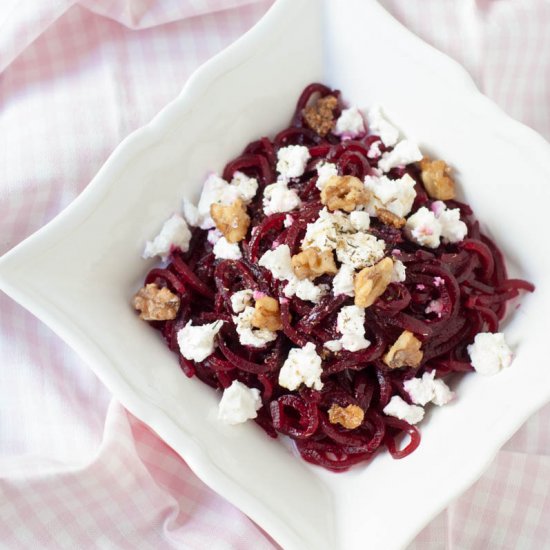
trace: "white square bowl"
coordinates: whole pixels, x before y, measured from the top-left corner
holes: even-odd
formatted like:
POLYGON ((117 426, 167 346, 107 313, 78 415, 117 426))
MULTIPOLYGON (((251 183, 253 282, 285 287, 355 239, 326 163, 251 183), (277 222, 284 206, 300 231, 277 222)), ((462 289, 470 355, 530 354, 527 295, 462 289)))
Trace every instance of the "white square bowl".
POLYGON ((439 511, 481 475, 497 451, 529 415, 550 399, 550 368, 543 350, 545 317, 550 305, 549 286, 544 274, 550 271, 545 208, 550 202, 550 146, 534 132, 507 117, 477 91, 467 74, 456 64, 409 33, 372 0, 279 0, 264 19, 241 39, 197 71, 178 98, 145 127, 125 139, 80 197, 52 222, 0 259, 0 287, 50 326, 78 352, 114 394, 135 415, 150 426, 185 459, 200 478, 266 529, 285 549, 344 550, 403 547, 439 511), (137 319, 128 303, 150 265, 139 259, 144 240, 151 237, 184 196, 196 200, 207 170, 218 170, 249 141, 275 132, 287 123, 301 89, 314 80, 342 89, 347 100, 362 107, 380 101, 406 135, 418 141, 423 149, 455 165, 464 195, 503 249, 512 272, 537 283, 536 295, 526 297, 505 330, 518 351, 514 366, 493 379, 472 375, 461 380, 457 402, 430 415, 422 426, 423 444, 406 460, 394 461, 385 452, 367 465, 342 474, 329 473, 299 460, 286 445, 268 438, 254 423, 229 428, 215 421, 219 395, 198 381, 187 379, 157 334, 137 319))

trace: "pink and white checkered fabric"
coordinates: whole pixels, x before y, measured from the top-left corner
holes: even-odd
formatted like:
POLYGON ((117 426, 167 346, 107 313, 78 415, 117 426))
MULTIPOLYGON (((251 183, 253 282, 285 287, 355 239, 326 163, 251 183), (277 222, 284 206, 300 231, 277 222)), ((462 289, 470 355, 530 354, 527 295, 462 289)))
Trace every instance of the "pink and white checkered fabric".
MULTIPOLYGON (((84 364, 54 334, 4 295, 0 294, 0 361, 3 377, 0 387, 0 548, 15 549, 135 548, 144 549, 267 549, 276 547, 250 520, 202 484, 181 459, 144 426, 117 404, 84 364)), ((0 136, 0 255, 46 223, 75 198, 125 135, 145 123, 178 92, 195 67, 247 30, 267 9, 273 0, 48 0, 4 0, 0 6, 0 136)), ((380 0, 406 26, 465 65, 483 90, 513 116, 550 138, 550 2, 546 0, 380 0)), ((501 451, 484 477, 423 530, 410 549, 535 549, 550 548, 550 411, 549 405, 531 419, 501 451)))

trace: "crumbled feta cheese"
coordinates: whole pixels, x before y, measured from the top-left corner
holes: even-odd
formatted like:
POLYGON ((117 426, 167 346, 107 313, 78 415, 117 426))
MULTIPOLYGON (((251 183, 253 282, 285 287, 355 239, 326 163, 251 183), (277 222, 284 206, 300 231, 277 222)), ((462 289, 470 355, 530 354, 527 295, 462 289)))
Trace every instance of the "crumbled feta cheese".
POLYGON ((177 339, 180 351, 186 359, 201 362, 214 352, 215 345, 215 338, 222 326, 224 321, 216 321, 212 323, 198 326, 193 326, 191 320, 183 328, 178 331, 177 335, 177 339))
POLYGON ((231 186, 223 179, 218 175, 213 173, 208 176, 204 184, 198 205, 199 226, 203 229, 209 229, 216 226, 210 215, 210 208, 213 203, 224 204, 230 204, 239 198, 238 190, 236 186, 231 186))
POLYGON ((373 265, 383 258, 386 243, 370 234, 362 232, 356 232, 358 233, 342 235, 337 245, 336 254, 339 261, 344 264, 350 265, 357 269, 373 265))
POLYGON ((235 425, 257 417, 257 411, 261 408, 262 404, 259 390, 255 388, 250 388, 235 379, 229 387, 225 389, 219 404, 218 413, 218 419, 226 424, 235 425))
POLYGON ((310 301, 316 304, 328 291, 328 286, 323 284, 319 285, 315 285, 311 280, 307 279, 300 280, 296 277, 292 277, 284 289, 284 295, 289 298, 295 295, 299 298, 305 301, 310 301))
POLYGON ((282 178, 285 180, 303 175, 307 163, 310 158, 310 154, 307 147, 298 145, 289 145, 278 150, 277 155, 278 162, 276 167, 282 178))
POLYGON ((391 282, 398 282, 398 283, 406 281, 406 267, 402 261, 394 259, 393 262, 393 270, 392 275, 391 282))
POLYGON ((501 369, 509 367, 513 359, 513 353, 506 342, 503 333, 479 333, 475 336, 474 343, 468 346, 468 352, 474 369, 481 374, 486 375, 493 375, 499 372, 501 369))
POLYGON ((423 156, 416 143, 409 140, 402 140, 391 151, 384 153, 377 166, 384 172, 388 172, 393 168, 400 166, 408 165, 408 164, 422 160, 423 156))
POLYGON ((410 405, 403 400, 400 396, 394 395, 383 410, 386 415, 394 417, 403 420, 412 425, 416 424, 422 420, 424 416, 424 410, 422 407, 415 405, 410 405))
POLYGON ((336 135, 340 136, 344 139, 353 139, 365 134, 365 126, 363 116, 357 107, 350 107, 352 108, 342 110, 341 114, 336 123, 333 133, 336 135))
POLYGON ((392 180, 385 176, 365 176, 365 186, 372 194, 372 198, 367 206, 367 212, 372 216, 376 216, 376 208, 385 208, 394 214, 401 217, 406 217, 410 212, 416 196, 415 185, 415 181, 408 173, 399 179, 392 180))
POLYGON ((316 187, 320 190, 322 190, 330 178, 338 175, 338 171, 336 165, 332 163, 323 161, 317 165, 316 169, 317 169, 318 178, 316 183, 316 187))
POLYGON ((207 240, 210 244, 214 245, 222 238, 223 234, 217 229, 209 229, 207 235, 207 240))
POLYGON ((399 137, 399 130, 390 123, 384 116, 380 105, 373 105, 368 113, 368 125, 371 133, 379 136, 384 144, 389 147, 395 145, 399 137))
POLYGON ((324 347, 333 352, 338 352, 342 350, 343 346, 341 340, 331 340, 324 343, 324 347))
POLYGON ((269 215, 281 212, 286 212, 294 209, 301 205, 301 201, 296 191, 288 188, 286 182, 282 181, 265 186, 263 202, 264 214, 269 215))
POLYGON ((306 233, 302 242, 302 248, 317 247, 322 252, 328 250, 334 250, 337 246, 343 234, 350 233, 354 230, 348 217, 343 213, 339 211, 332 213, 325 207, 319 212, 319 216, 315 222, 307 224, 306 233))
POLYGON ((199 214, 198 209, 193 203, 186 198, 184 198, 183 201, 182 212, 183 210, 183 216, 187 223, 190 227, 194 227, 198 226, 200 222, 200 218, 199 214))
POLYGON ((365 309, 358 306, 343 306, 338 314, 337 321, 337 328, 342 336, 339 340, 343 348, 349 351, 358 351, 366 348, 370 346, 371 342, 365 338, 365 309))
POLYGON ((242 258, 242 254, 238 243, 229 243, 225 237, 221 237, 214 245, 213 252, 216 258, 219 259, 238 260, 242 258))
POLYGON ((468 230, 466 224, 460 220, 460 210, 456 208, 454 209, 445 209, 438 215, 436 214, 437 218, 441 225, 441 235, 443 242, 454 243, 462 241, 467 234, 468 230))
POLYGON ((452 399, 454 395, 442 379, 435 379, 435 371, 429 372, 425 372, 421 378, 413 378, 404 382, 403 386, 405 390, 409 395, 414 404, 425 406, 429 401, 439 406, 447 404, 452 399))
POLYGON ((255 308, 247 305, 244 310, 236 316, 233 316, 233 320, 236 326, 236 330, 238 334, 240 343, 244 346, 248 346, 260 348, 277 338, 277 333, 264 328, 265 329, 257 329, 252 326, 252 318, 255 312, 255 308))
POLYGON ((279 373, 279 385, 292 391, 298 389, 302 383, 308 387, 317 390, 321 390, 323 386, 321 379, 322 369, 322 363, 321 358, 317 353, 314 343, 309 342, 302 348, 295 348, 291 349, 279 373))
POLYGON ((425 207, 421 207, 417 212, 408 218, 405 227, 405 235, 411 240, 422 246, 433 248, 439 247, 441 232, 441 225, 439 221, 433 213, 425 207))
POLYGON ((370 225, 370 217, 368 212, 355 210, 349 214, 349 219, 354 229, 358 231, 365 231, 369 229, 370 225))
POLYGON ((381 149, 380 148, 383 142, 381 141, 374 141, 370 146, 368 151, 367 152, 367 158, 372 159, 376 159, 380 157, 382 153, 381 149))
POLYGON ((272 250, 266 251, 259 260, 259 265, 269 270, 275 278, 282 281, 294 278, 294 272, 292 267, 290 250, 288 245, 280 245, 272 250))
POLYGON ((289 228, 293 223, 293 218, 291 215, 287 214, 285 217, 283 224, 285 228, 289 228))
POLYGON ((343 264, 340 268, 334 277, 332 281, 333 288, 333 292, 335 296, 342 294, 352 297, 354 296, 354 283, 355 271, 353 267, 349 265, 343 264))
POLYGON ((434 201, 430 206, 430 210, 434 213, 436 217, 439 217, 441 213, 445 210, 446 210, 446 205, 443 201, 437 200, 439 201, 434 201))
POLYGON ((175 214, 167 220, 164 223, 159 234, 155 237, 153 241, 147 241, 145 247, 143 254, 143 259, 151 258, 158 255, 162 260, 166 260, 170 253, 171 249, 177 247, 184 253, 188 250, 191 237, 191 233, 185 220, 179 214, 175 214))
POLYGON ((252 178, 243 173, 237 170, 233 175, 231 185, 236 187, 239 194, 243 202, 247 203, 251 201, 254 197, 258 189, 258 182, 256 178, 252 178))
POLYGON ((252 301, 254 293, 251 289, 246 289, 235 292, 230 298, 231 304, 232 309, 234 313, 240 313, 244 311, 246 307, 250 305, 252 301))

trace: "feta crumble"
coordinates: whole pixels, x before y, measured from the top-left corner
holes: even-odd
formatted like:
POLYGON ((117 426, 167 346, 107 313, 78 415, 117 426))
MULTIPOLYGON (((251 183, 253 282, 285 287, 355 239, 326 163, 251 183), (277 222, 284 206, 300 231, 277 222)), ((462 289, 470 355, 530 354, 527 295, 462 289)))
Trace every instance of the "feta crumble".
POLYGON ((185 220, 179 214, 175 214, 167 220, 164 223, 159 234, 155 237, 153 241, 147 241, 142 255, 144 259, 151 258, 158 255, 163 260, 167 259, 172 248, 177 247, 184 253, 188 250, 191 237, 191 233, 185 220))
POLYGON ((223 204, 225 205, 230 204, 239 198, 238 187, 230 185, 218 175, 212 172, 205 181, 197 207, 198 211, 198 224, 201 229, 207 229, 214 228, 215 224, 210 215, 210 208, 213 203, 223 204))
POLYGON ((354 283, 355 271, 353 267, 349 265, 343 264, 332 280, 333 290, 334 295, 337 296, 343 294, 352 297, 354 296, 354 283))
POLYGON ((322 369, 322 363, 321 358, 317 353, 314 343, 309 342, 302 348, 295 348, 291 349, 279 373, 279 385, 292 391, 298 389, 302 383, 308 387, 317 390, 321 390, 323 386, 321 379, 322 369))
POLYGON ((190 320, 183 328, 178 331, 177 336, 178 345, 182 354, 186 359, 201 362, 214 352, 215 345, 215 338, 219 331, 223 325, 223 321, 216 321, 212 323, 198 326, 193 326, 190 320))
POLYGON ((412 425, 419 423, 424 418, 424 410, 422 407, 415 405, 410 405, 403 400, 400 396, 394 395, 383 410, 386 415, 394 417, 403 420, 412 425))
POLYGON ((280 174, 283 180, 287 180, 291 178, 300 177, 304 173, 307 163, 310 158, 310 154, 307 147, 298 145, 292 145, 279 149, 277 153, 277 170, 280 174))
POLYGON ((251 289, 246 289, 235 292, 230 298, 231 304, 232 309, 234 313, 240 313, 244 311, 246 307, 250 305, 252 301, 254 293, 251 289))
POLYGON ((483 375, 493 375, 497 373, 502 369, 510 366, 513 359, 513 353, 505 340, 503 333, 478 333, 475 337, 473 344, 469 345, 467 349, 473 366, 476 371, 483 375))
POLYGON ((244 346, 260 348, 277 338, 277 333, 264 328, 265 329, 257 329, 252 326, 252 319, 255 312, 255 308, 247 305, 244 310, 236 316, 232 317, 235 324, 240 343, 244 346))
POLYGON ((285 287, 283 292, 286 297, 289 298, 295 295, 299 298, 305 301, 310 301, 317 304, 323 296, 327 294, 329 286, 323 284, 315 285, 311 280, 307 279, 300 280, 296 277, 292 277, 285 287))
POLYGON ((222 238, 223 234, 217 229, 209 229, 207 235, 207 240, 210 244, 214 245, 222 238))
POLYGON ((285 217, 283 224, 285 228, 289 228, 293 223, 293 218, 291 215, 287 214, 285 217))
POLYGON ((393 146, 398 141, 399 135, 399 130, 394 126, 385 118, 380 105, 373 105, 369 111, 367 116, 370 132, 379 136, 385 146, 393 146))
POLYGON ((262 404, 259 390, 255 388, 250 388, 236 380, 227 388, 224 391, 218 407, 218 419, 225 424, 235 425, 257 417, 257 411, 261 408, 262 404))
POLYGON ((375 159, 379 158, 382 154, 382 152, 380 148, 383 143, 382 141, 374 141, 370 146, 367 152, 367 158, 370 159, 375 159))
POLYGON ((338 260, 343 263, 351 266, 356 269, 361 269, 365 267, 373 265, 383 258, 385 247, 385 242, 368 233, 358 232, 357 233, 344 235, 340 238, 337 246, 336 253, 338 260))
POLYGON ((291 211, 301 205, 301 201, 296 191, 288 188, 287 183, 283 181, 278 182, 267 186, 264 191, 263 204, 264 213, 268 215, 276 213, 291 211))
POLYGON ((224 236, 218 239, 213 248, 213 252, 216 258, 219 259, 238 260, 242 258, 242 254, 238 243, 229 243, 224 236))
POLYGON ((341 114, 336 123, 333 133, 339 136, 343 139, 353 139, 365 134, 365 126, 363 116, 357 107, 353 107, 342 110, 341 114))
POLYGON ((352 352, 362 350, 370 346, 371 342, 365 338, 365 309, 354 305, 352 306, 344 306, 338 314, 337 321, 337 328, 342 336, 339 340, 326 342, 325 346, 332 351, 338 351, 338 342, 342 348, 352 352))
POLYGON ((339 211, 332 213, 325 207, 319 212, 319 216, 314 222, 307 224, 306 233, 302 242, 302 248, 317 247, 321 252, 335 249, 343 234, 350 233, 354 230, 348 217, 343 213, 339 211))
POLYGON ((391 282, 400 283, 406 281, 406 267, 402 261, 394 259, 393 262, 393 269, 392 273, 391 282))
POLYGON ((409 140, 403 140, 397 144, 392 151, 386 152, 378 162, 378 167, 384 172, 388 172, 393 168, 400 166, 408 165, 408 164, 422 160, 423 156, 416 143, 409 140))
POLYGON ((196 206, 190 201, 185 197, 182 202, 182 208, 183 216, 189 226, 194 227, 198 226, 200 222, 200 218, 197 206, 196 206))
POLYGON ((417 212, 408 218, 404 230, 407 237, 419 245, 431 248, 436 248, 440 245, 441 225, 434 213, 429 210, 425 207, 421 207, 417 212))
POLYGON ((370 217, 368 212, 356 210, 349 213, 349 219, 354 229, 358 231, 367 231, 370 226, 370 217))
POLYGON ((431 402, 439 406, 443 406, 453 399, 454 394, 443 380, 439 379, 435 379, 435 371, 429 372, 425 372, 421 378, 413 378, 404 382, 403 386, 405 390, 409 395, 414 404, 425 406, 427 403, 431 402))
POLYGON ((275 278, 282 281, 294 278, 294 272, 292 267, 290 250, 288 245, 280 245, 272 250, 266 251, 259 260, 259 265, 269 270, 275 278))
POLYGON ((460 220, 460 211, 458 208, 452 209, 445 209, 437 216, 437 218, 441 225, 441 235, 443 242, 454 243, 462 241, 467 234, 468 229, 465 223, 460 220))
POLYGON ((399 217, 406 217, 410 212, 416 196, 416 192, 414 188, 416 183, 410 175, 406 174, 399 179, 394 180, 390 179, 386 176, 366 176, 364 182, 366 187, 372 194, 372 198, 367 206, 367 212, 372 216, 376 216, 376 208, 383 208, 388 210, 399 217))
POLYGON ((316 183, 316 187, 320 190, 322 190, 330 178, 338 175, 338 171, 336 165, 332 163, 323 161, 317 165, 316 170, 317 170, 318 178, 316 183))
POLYGON ((248 203, 254 198, 257 192, 259 184, 256 178, 252 178, 243 173, 237 170, 233 175, 231 185, 236 187, 239 195, 243 202, 248 203))

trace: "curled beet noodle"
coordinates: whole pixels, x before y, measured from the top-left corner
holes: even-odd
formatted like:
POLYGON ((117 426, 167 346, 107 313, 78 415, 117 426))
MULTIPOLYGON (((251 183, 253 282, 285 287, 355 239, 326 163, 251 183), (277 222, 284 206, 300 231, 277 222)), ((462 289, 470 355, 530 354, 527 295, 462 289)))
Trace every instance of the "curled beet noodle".
MULTIPOLYGON (((289 126, 270 137, 261 137, 245 146, 241 154, 227 162, 222 177, 230 182, 237 171, 258 180, 258 192, 246 208, 251 221, 246 237, 239 243, 242 259, 216 259, 208 230, 193 228, 188 251, 173 250, 166 265, 149 270, 144 283, 168 288, 181 302, 175 319, 149 322, 161 334, 170 350, 177 356, 183 375, 196 378, 221 391, 237 380, 260 392, 262 404, 255 421, 271 438, 282 434, 293 439, 303 460, 338 473, 370 459, 383 449, 396 459, 405 458, 421 444, 419 428, 384 414, 383 410, 395 394, 410 402, 403 382, 433 370, 437 377, 473 371, 467 349, 479 331, 497 332, 508 303, 524 292, 533 292, 534 286, 525 280, 508 278, 502 252, 483 232, 470 206, 455 200, 446 201, 447 208, 458 208, 469 231, 464 241, 454 244, 443 242, 436 249, 423 248, 407 239, 403 229, 383 224, 373 215, 368 232, 385 242, 387 254, 402 261, 406 269, 405 281, 390 283, 382 295, 365 312, 365 336, 371 344, 362 350, 332 352, 323 344, 341 337, 336 325, 341 307, 354 305, 354 297, 328 292, 316 303, 285 295, 286 281, 278 281, 269 270, 259 265, 261 256, 280 245, 287 245, 292 255, 299 253, 308 225, 317 219, 322 208, 317 169, 323 161, 334 164, 339 174, 361 178, 378 174, 378 160, 388 149, 375 134, 351 139, 341 138, 330 132, 322 137, 305 121, 304 111, 320 98, 332 95, 338 100, 333 116, 338 117, 343 109, 339 92, 317 82, 307 86, 299 98, 289 126), (231 298, 237 291, 251 289, 255 296, 271 296, 279 300, 281 329, 273 340, 258 348, 241 344, 231 298), (307 146, 309 153, 303 175, 286 182, 302 201, 295 210, 265 215, 263 208, 263 189, 277 180, 277 155, 280 148, 294 145, 307 146), (279 385, 279 373, 291 349, 303 347, 311 341, 322 359, 321 390, 300 386, 293 391, 279 385), (181 356, 177 335, 190 321, 194 326, 223 320, 213 353, 200 363, 181 356), (387 351, 405 329, 420 339, 423 357, 419 369, 405 368, 391 369, 383 362, 387 351), (362 421, 352 429, 331 421, 331 407, 359 407, 363 412, 362 421)), ((417 165, 393 168, 387 176, 395 180, 407 173, 416 181, 413 211, 424 205, 428 209, 434 204, 423 185, 417 165)), ((325 274, 314 281, 332 290, 332 275, 325 274)))

